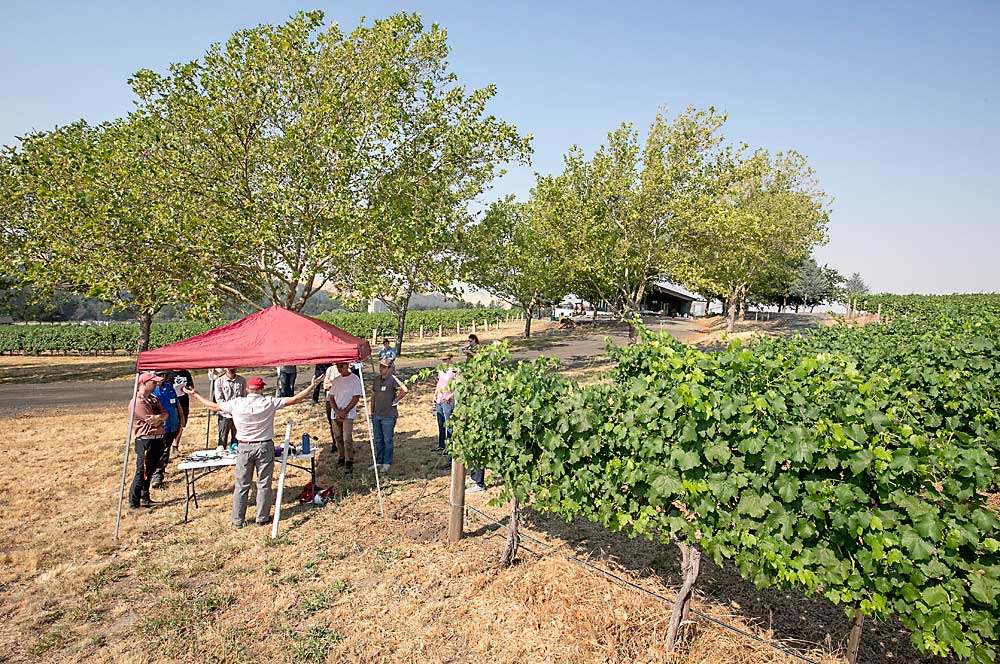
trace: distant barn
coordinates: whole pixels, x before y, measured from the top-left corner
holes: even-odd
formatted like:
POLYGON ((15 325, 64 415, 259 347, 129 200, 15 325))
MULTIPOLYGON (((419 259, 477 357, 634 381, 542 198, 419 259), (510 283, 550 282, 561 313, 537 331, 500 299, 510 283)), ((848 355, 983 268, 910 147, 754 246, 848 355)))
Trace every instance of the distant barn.
POLYGON ((704 301, 698 296, 678 286, 662 283, 650 283, 644 295, 641 306, 642 313, 647 314, 667 316, 687 316, 704 314, 704 301), (694 304, 701 304, 700 311, 694 304))

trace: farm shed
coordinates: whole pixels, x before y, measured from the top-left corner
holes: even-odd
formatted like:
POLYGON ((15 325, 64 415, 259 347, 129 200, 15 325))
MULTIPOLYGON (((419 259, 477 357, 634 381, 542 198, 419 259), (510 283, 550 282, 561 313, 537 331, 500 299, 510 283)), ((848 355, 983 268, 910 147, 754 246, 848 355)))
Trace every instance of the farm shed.
POLYGON ((684 289, 671 284, 652 283, 648 286, 642 302, 641 309, 644 313, 652 313, 669 316, 687 316, 692 314, 692 303, 701 300, 698 296, 690 293, 684 289))

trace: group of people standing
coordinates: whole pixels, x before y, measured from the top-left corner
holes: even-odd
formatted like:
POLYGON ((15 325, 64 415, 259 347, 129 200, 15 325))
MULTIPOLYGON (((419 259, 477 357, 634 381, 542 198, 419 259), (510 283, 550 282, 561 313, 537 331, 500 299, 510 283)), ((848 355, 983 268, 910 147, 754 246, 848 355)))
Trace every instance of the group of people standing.
MULTIPOLYGON (((178 455, 180 434, 187 422, 192 396, 217 415, 219 453, 234 445, 236 464, 232 519, 234 528, 243 526, 253 475, 257 476, 257 526, 270 523, 274 458, 274 418, 277 410, 304 401, 311 395, 316 404, 321 388, 325 393, 326 413, 337 454, 337 465, 349 473, 353 471, 354 453, 353 426, 363 388, 360 376, 352 371, 348 362, 318 366, 311 383, 298 393, 287 394, 294 386, 294 374, 279 371, 278 395, 264 396, 265 382, 259 377, 247 379, 239 375, 236 368, 210 369, 211 393, 208 400, 195 390, 192 375, 188 371, 144 372, 138 376, 133 408, 133 432, 136 457, 136 470, 129 492, 129 510, 134 511, 152 507, 150 489, 162 487, 164 474, 172 450, 178 455)), ((376 446, 376 464, 380 472, 388 472, 392 464, 394 430, 398 416, 397 405, 408 393, 407 387, 394 374, 395 352, 380 354, 378 374, 373 379, 371 394, 373 432, 376 446)))
POLYGON ((149 489, 163 487, 165 470, 172 453, 178 455, 181 436, 186 426, 190 410, 189 397, 182 392, 185 387, 193 384, 193 377, 187 370, 175 371, 145 372, 137 378, 136 404, 133 422, 133 431, 137 456, 136 480, 130 488, 129 505, 133 508, 150 507, 152 503, 149 489))
MULTIPOLYGON (((359 373, 355 373, 348 362, 316 366, 311 384, 294 394, 296 367, 279 367, 277 396, 264 396, 265 382, 260 376, 247 379, 239 375, 236 368, 210 369, 211 393, 207 399, 197 392, 191 374, 187 370, 147 372, 138 375, 133 407, 133 432, 136 457, 136 471, 129 492, 129 511, 152 507, 149 489, 163 486, 164 472, 172 451, 178 455, 180 436, 188 420, 191 396, 217 415, 219 452, 235 445, 236 465, 232 512, 232 526, 239 529, 244 525, 251 484, 256 473, 257 507, 254 523, 261 526, 270 523, 274 461, 274 418, 277 410, 309 399, 317 403, 322 389, 330 432, 337 454, 336 465, 351 474, 354 462, 353 432, 358 403, 363 397, 364 386, 359 373)), ((397 405, 409 394, 406 386, 395 374, 396 354, 387 338, 378 354, 378 371, 372 382, 370 396, 372 429, 375 446, 375 463, 368 469, 387 474, 393 463, 395 425, 398 419, 397 405)), ((446 426, 454 407, 455 384, 460 378, 448 354, 445 369, 439 371, 434 400, 439 432, 437 451, 445 451, 450 428, 446 426)), ((469 491, 483 490, 484 470, 471 471, 469 491)), ((463 352, 468 359, 479 349, 479 338, 473 334, 463 352)))

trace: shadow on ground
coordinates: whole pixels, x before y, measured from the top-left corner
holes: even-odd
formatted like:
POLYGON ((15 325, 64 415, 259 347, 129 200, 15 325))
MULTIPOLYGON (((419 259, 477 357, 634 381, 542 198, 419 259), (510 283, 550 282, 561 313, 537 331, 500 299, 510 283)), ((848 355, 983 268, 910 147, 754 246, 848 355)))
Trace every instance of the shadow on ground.
POLYGON ((29 384, 50 383, 64 381, 100 381, 127 378, 134 375, 136 363, 135 358, 124 357, 120 359, 96 358, 91 362, 79 362, 75 356, 72 362, 60 363, 59 356, 46 356, 45 360, 52 360, 44 363, 26 361, 20 364, 16 359, 10 363, 5 363, 0 371, 0 384, 15 383, 29 384))
MULTIPOLYGON (((805 597, 793 590, 785 592, 771 588, 758 590, 741 576, 731 563, 725 562, 720 566, 703 555, 700 574, 695 589, 698 595, 727 606, 736 614, 772 630, 777 639, 806 646, 825 646, 832 649, 845 648, 851 622, 842 606, 835 606, 820 598, 805 597)), ((522 512, 523 523, 529 528, 544 533, 550 538, 564 541, 576 557, 603 563, 608 569, 623 569, 640 576, 656 577, 675 587, 681 586, 679 550, 674 546, 640 539, 630 539, 621 533, 613 533, 599 525, 584 521, 568 523, 552 515, 527 509, 522 512)), ((869 619, 865 624, 858 662, 901 661, 910 664, 957 664, 958 660, 922 655, 911 646, 908 633, 895 620, 880 624, 869 619)), ((490 509, 490 513, 497 514, 498 509, 490 509)))

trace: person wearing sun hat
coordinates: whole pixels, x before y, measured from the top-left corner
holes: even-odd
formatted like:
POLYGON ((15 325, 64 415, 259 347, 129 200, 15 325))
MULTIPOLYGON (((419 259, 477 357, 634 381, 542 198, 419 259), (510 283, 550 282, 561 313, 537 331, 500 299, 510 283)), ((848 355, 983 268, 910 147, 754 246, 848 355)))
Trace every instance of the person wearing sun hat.
POLYGON ((379 362, 379 369, 373 380, 371 400, 373 432, 376 451, 376 464, 380 473, 388 472, 393 462, 393 445, 394 431, 398 415, 397 404, 408 395, 407 387, 392 373, 392 359, 384 356, 379 362))
POLYGON ((321 379, 317 377, 303 390, 291 397, 270 397, 263 394, 265 383, 261 377, 252 377, 246 383, 247 395, 216 403, 208 401, 191 388, 185 388, 185 393, 194 397, 211 411, 231 414, 235 426, 237 445, 235 477, 232 511, 232 524, 234 528, 242 528, 245 520, 251 482, 256 470, 257 502, 255 524, 261 526, 268 524, 271 520, 272 483, 274 464, 274 421, 276 410, 304 401, 321 379))
POLYGON ((132 424, 136 457, 136 470, 129 492, 129 509, 132 511, 153 506, 150 499, 150 483, 154 469, 162 454, 165 433, 164 426, 168 416, 165 410, 153 394, 154 390, 163 382, 163 377, 150 372, 141 373, 137 380, 137 391, 129 407, 134 413, 132 424))

